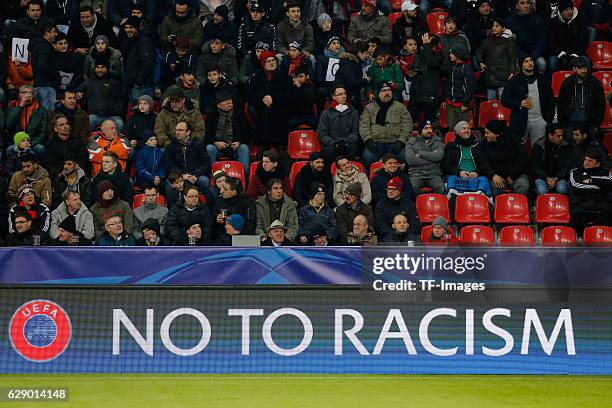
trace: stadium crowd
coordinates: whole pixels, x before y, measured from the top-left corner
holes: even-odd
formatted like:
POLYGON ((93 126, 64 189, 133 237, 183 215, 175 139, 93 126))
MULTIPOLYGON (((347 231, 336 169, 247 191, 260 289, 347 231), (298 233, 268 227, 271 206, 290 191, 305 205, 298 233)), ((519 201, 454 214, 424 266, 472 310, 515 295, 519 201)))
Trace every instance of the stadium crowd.
POLYGON ((574 234, 573 243, 592 227, 612 235, 612 195, 611 160, 605 145, 612 145, 612 117, 609 99, 612 94, 612 0, 403 0, 241 0, 211 7, 208 0, 3 0, 0 6, 0 128, 2 133, 0 187, 1 243, 6 246, 55 245, 157 246, 162 245, 231 245, 234 235, 260 235, 263 245, 363 245, 418 242, 496 244, 490 224, 498 225, 501 244, 534 244, 533 227, 553 225, 553 234, 574 234))

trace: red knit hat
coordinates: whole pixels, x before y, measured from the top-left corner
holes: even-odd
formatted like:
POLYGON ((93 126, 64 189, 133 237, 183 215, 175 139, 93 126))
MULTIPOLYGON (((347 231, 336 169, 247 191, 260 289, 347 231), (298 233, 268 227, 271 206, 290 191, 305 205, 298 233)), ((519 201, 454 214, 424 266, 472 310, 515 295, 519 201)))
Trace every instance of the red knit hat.
POLYGON ((403 192, 403 183, 400 178, 396 176, 396 177, 391 178, 387 183, 386 186, 387 188, 392 187, 390 188, 395 188, 401 192, 403 192))
POLYGON ((267 59, 271 57, 275 57, 277 55, 272 51, 267 50, 261 52, 259 59, 261 67, 263 68, 267 59))

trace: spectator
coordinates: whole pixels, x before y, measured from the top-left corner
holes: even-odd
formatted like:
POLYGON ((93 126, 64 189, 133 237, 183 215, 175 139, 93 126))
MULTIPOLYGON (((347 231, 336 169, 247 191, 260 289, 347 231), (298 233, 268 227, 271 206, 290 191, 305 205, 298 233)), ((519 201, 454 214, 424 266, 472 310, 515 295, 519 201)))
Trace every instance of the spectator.
POLYGON ((409 176, 400 170, 400 164, 395 155, 389 153, 384 155, 381 160, 382 160, 383 167, 373 175, 371 175, 371 186, 373 197, 373 202, 374 207, 382 198, 386 197, 387 193, 386 186, 390 179, 397 177, 402 181, 404 191, 403 194, 412 201, 415 201, 416 197, 409 176))
POLYGON ((85 97, 84 99, 87 105, 87 110, 89 114, 89 121, 92 129, 97 127, 106 120, 110 120, 115 123, 119 132, 123 129, 124 122, 122 118, 124 110, 124 107, 122 103, 123 97, 122 87, 120 82, 110 77, 108 73, 110 65, 109 61, 100 56, 95 62, 95 77, 84 81, 76 90, 85 97))
POLYGON ((330 67, 329 63, 337 63, 339 67, 339 60, 347 58, 347 55, 342 47, 340 37, 333 36, 328 39, 327 47, 322 54, 316 57, 315 74, 315 80, 319 87, 319 97, 323 100, 327 99, 333 86, 334 86, 333 65, 330 67))
POLYGON ((344 201, 344 192, 347 190, 348 186, 354 183, 360 183, 362 194, 359 198, 366 204, 370 204, 372 197, 370 185, 367 175, 364 173, 359 171, 356 165, 351 162, 344 156, 339 156, 335 161, 337 169, 336 173, 334 176, 334 197, 333 201, 336 206, 340 206, 344 201))
MULTIPOLYGON (((6 118, 6 128, 12 134, 20 132, 26 132, 29 137, 32 149, 38 156, 42 156, 45 150, 44 145, 46 138, 48 112, 34 96, 34 90, 32 86, 28 85, 24 85, 20 87, 19 96, 15 104, 7 109, 6 118)), ((7 150, 7 154, 11 149, 15 145, 11 145, 7 150)))
POLYGON ((161 72, 160 85, 162 90, 175 83, 176 79, 184 67, 189 67, 195 72, 197 60, 196 51, 189 50, 189 39, 182 37, 178 37, 174 48, 167 52, 161 63, 161 72))
POLYGON ((109 60, 109 68, 108 73, 109 77, 121 81, 121 52, 118 50, 110 46, 109 38, 103 34, 95 36, 94 45, 89 50, 84 59, 84 66, 83 70, 85 79, 96 78, 95 66, 96 60, 109 60))
POLYGON ((30 0, 26 5, 26 15, 18 20, 12 28, 12 38, 26 38, 31 40, 39 36, 44 26, 54 24, 53 20, 47 16, 43 16, 43 5, 41 0, 30 0))
POLYGON ((206 24, 204 28, 203 38, 203 42, 207 42, 215 38, 220 37, 226 39, 226 41, 234 47, 237 47, 237 40, 238 32, 235 23, 236 20, 230 22, 229 15, 229 10, 227 6, 222 4, 215 8, 213 15, 213 19, 206 24))
POLYGON ((149 185, 153 185, 157 188, 163 188, 166 176, 165 161, 165 152, 158 147, 157 138, 151 130, 145 130, 142 136, 141 147, 136 155, 136 184, 142 187, 149 185))
POLYGON ((610 200, 610 194, 612 191, 612 180, 607 169, 601 167, 601 156, 599 151, 594 149, 590 149, 586 151, 583 162, 581 166, 572 170, 569 177, 571 193, 571 217, 572 225, 578 234, 581 234, 589 221, 594 221, 595 225, 612 226, 612 203, 610 200))
POLYGON ((15 217, 15 230, 10 232, 6 241, 8 247, 33 246, 46 246, 48 242, 46 234, 34 228, 32 224, 32 216, 27 212, 18 212, 15 217))
POLYGON ((546 194, 550 192, 567 195, 569 190, 568 185, 568 179, 571 163, 571 159, 568 153, 567 144, 563 139, 564 131, 563 127, 559 125, 552 125, 547 132, 547 137, 540 140, 534 145, 531 154, 531 168, 535 181, 536 191, 538 195, 546 194))
POLYGON ((408 219, 404 214, 400 213, 393 217, 393 222, 391 226, 393 233, 387 236, 383 241, 384 242, 395 244, 414 243, 419 240, 419 236, 409 230, 410 226, 408 219))
POLYGON ((102 154, 101 171, 92 179, 92 190, 97 192, 97 185, 104 180, 108 180, 113 184, 115 193, 119 196, 119 198, 130 204, 133 202, 133 196, 132 187, 127 174, 121 171, 121 169, 118 164, 118 158, 115 152, 109 151, 102 154))
POLYGON ((156 219, 150 218, 142 222, 142 232, 141 237, 136 240, 136 245, 139 246, 153 247, 158 246, 163 246, 168 245, 164 239, 161 234, 161 227, 159 223, 156 219))
POLYGON ((365 145, 362 156, 367 168, 374 162, 379 160, 384 154, 391 153, 398 155, 403 151, 405 143, 413 127, 412 119, 405 106, 401 103, 393 100, 392 88, 393 84, 388 82, 380 82, 376 88, 378 96, 373 103, 368 104, 365 108, 361 116, 360 121, 359 132, 365 145))
POLYGON ((377 237, 373 231, 370 227, 369 221, 367 217, 363 215, 357 215, 353 219, 351 231, 347 234, 346 238, 346 242, 348 245, 367 246, 372 245, 376 245, 378 241, 377 237))
POLYGON ((471 48, 470 43, 465 34, 459 31, 455 18, 449 16, 444 21, 444 32, 440 37, 440 45, 443 57, 442 70, 450 75, 451 70, 454 65, 450 58, 450 54, 454 48, 457 53, 457 49, 461 50, 460 56, 455 54, 456 57, 461 57, 465 64, 470 64, 470 53, 471 48))
MULTIPOLYGON (((67 216, 57 227, 57 238, 52 241, 51 245, 56 246, 88 246, 92 245, 92 240, 84 237, 82 232, 77 229, 75 217, 71 216, 67 216)), ((93 235, 93 223, 92 225, 92 237, 93 235)))
POLYGON ((136 5, 140 6, 141 9, 145 11, 146 18, 150 21, 154 21, 156 13, 156 1, 152 0, 131 0, 128 2, 121 0, 109 0, 107 4, 106 14, 111 22, 115 26, 119 26, 123 24, 131 14, 132 9, 136 5))
POLYGON ((254 49, 257 43, 262 42, 269 44, 272 50, 276 48, 276 38, 274 25, 269 22, 264 9, 263 2, 252 2, 250 6, 248 15, 245 16, 239 28, 237 44, 239 53, 244 56, 251 50, 254 49))
POLYGON ((91 207, 89 211, 93 214, 95 234, 95 240, 98 240, 105 230, 105 224, 108 219, 114 216, 120 217, 122 221, 122 225, 127 233, 133 232, 133 213, 130 204, 120 199, 115 192, 115 188, 109 180, 103 180, 96 186, 97 200, 91 207))
POLYGON ((576 58, 573 68, 574 74, 564 80, 559 91, 557 115, 560 124, 567 126, 571 123, 591 129, 599 128, 603 121, 606 106, 606 102, 603 87, 601 83, 589 73, 585 57, 576 58))
POLYGON ((492 20, 492 27, 489 36, 482 43, 477 52, 477 58, 481 71, 483 71, 483 80, 487 88, 487 99, 492 100, 499 99, 503 92, 503 87, 514 74, 516 69, 516 52, 514 42, 512 38, 506 35, 505 30, 505 24, 502 19, 495 17, 492 20))
POLYGON ((256 200, 257 224, 255 234, 263 236, 274 221, 280 221, 286 229, 286 235, 288 239, 293 240, 296 238, 298 229, 298 219, 296 207, 296 203, 292 200, 284 193, 282 180, 275 178, 271 178, 266 184, 266 193, 256 200))
POLYGON ((93 7, 85 5, 79 9, 79 23, 75 23, 71 24, 68 33, 68 41, 71 47, 74 48, 76 53, 85 56, 89 54, 91 47, 95 46, 100 35, 106 36, 108 45, 115 47, 118 45, 116 36, 111 24, 99 13, 94 11, 93 7))
POLYGON ((226 178, 221 188, 221 196, 215 205, 214 210, 214 217, 215 217, 213 230, 214 234, 217 238, 224 235, 226 231, 226 219, 231 216, 238 215, 242 217, 244 224, 239 230, 244 234, 251 235, 255 234, 256 223, 256 212, 255 203, 247 197, 239 180, 234 178, 226 178))
POLYGON ((157 113, 153 109, 153 99, 148 95, 142 95, 138 100, 138 104, 132 108, 133 115, 128 118, 124 128, 124 132, 126 137, 129 141, 132 148, 136 147, 138 143, 143 139, 143 134, 147 131, 153 131, 157 117, 157 113))
POLYGON ((319 152, 314 152, 309 155, 309 164, 301 168, 295 179, 293 196, 297 202, 299 208, 306 206, 311 199, 311 187, 313 183, 321 184, 324 186, 324 190, 328 206, 333 205, 333 180, 330 172, 326 165, 326 161, 319 152))
POLYGON ((65 194, 69 191, 78 191, 81 202, 88 208, 94 203, 93 192, 91 186, 91 180, 85 173, 74 156, 67 154, 64 159, 62 172, 55 178, 53 188, 53 202, 58 204, 62 202, 64 194, 65 194))
POLYGON ((374 218, 372 208, 361 200, 362 190, 360 183, 354 183, 349 185, 345 191, 345 202, 336 208, 336 212, 338 235, 339 244, 346 244, 349 232, 351 232, 353 227, 353 223, 356 216, 361 215, 365 216, 367 219, 366 225, 374 225, 374 218))
POLYGON ((83 81, 83 57, 68 49, 68 43, 66 35, 60 31, 55 38, 53 45, 56 52, 56 68, 59 70, 60 76, 59 90, 74 89, 83 81))
POLYGON ((515 9, 506 21, 507 26, 512 32, 515 40, 517 56, 519 63, 528 57, 531 57, 532 62, 536 65, 539 73, 544 73, 546 70, 546 62, 544 59, 544 55, 546 43, 546 36, 542 34, 542 30, 545 26, 545 21, 534 11, 534 3, 530 0, 517 0, 515 4, 515 9))
POLYGON ((29 85, 33 86, 34 82, 34 77, 32 63, 32 54, 29 50, 28 55, 28 62, 14 61, 10 58, 7 59, 6 88, 6 100, 12 100, 17 99, 19 88, 24 85, 29 85))
POLYGON ((203 31, 202 24, 199 18, 194 15, 187 0, 178 0, 175 3, 173 12, 164 18, 159 28, 162 53, 166 53, 176 47, 178 37, 183 37, 189 39, 189 49, 192 51, 197 51, 202 43, 203 37, 203 31))
MULTIPOLYGON (((367 67, 369 59, 369 55, 367 51, 368 47, 367 43, 363 42, 359 42, 351 46, 351 54, 346 54, 346 58, 340 60, 339 66, 336 72, 335 82, 335 86, 342 86, 347 94, 347 100, 344 104, 351 105, 357 110, 360 115, 363 110, 362 95, 362 90, 367 84, 367 67)), ((333 105, 335 100, 333 97, 334 87, 332 87, 330 93, 333 105)))
MULTIPOLYGON (((289 113, 290 111, 289 126, 290 131, 302 129, 306 126, 311 129, 316 129, 318 122, 316 116, 316 105, 318 97, 316 85, 312 81, 310 71, 306 66, 298 66, 292 77, 293 83, 291 89, 291 98, 289 102, 289 113)), ((295 49, 292 46, 291 50, 295 49)))
POLYGON ((66 220, 68 218, 72 218, 75 228, 76 233, 78 233, 80 238, 84 238, 88 240, 92 240, 94 236, 94 229, 93 216, 85 204, 81 201, 79 191, 69 190, 64 193, 60 204, 51 214, 51 222, 49 230, 49 237, 54 240, 58 238, 60 234, 59 230, 66 220))
POLYGON ((592 134, 590 130, 583 127, 575 126, 571 128, 572 130, 572 137, 569 144, 570 167, 570 169, 580 167, 583 163, 584 156, 589 149, 598 150, 601 158, 601 167, 609 170, 612 166, 608 153, 605 148, 597 140, 592 134))
POLYGON ((216 111, 216 102, 218 93, 228 93, 232 95, 232 98, 235 104, 239 104, 239 94, 236 88, 232 84, 228 82, 218 66, 212 66, 208 71, 206 80, 201 87, 201 94, 202 103, 200 107, 200 111, 207 116, 216 111))
MULTIPOLYGON (((175 138, 165 151, 165 164, 167 172, 173 172, 181 174, 184 180, 198 186, 199 190, 209 199, 210 195, 209 183, 210 183, 208 176, 211 172, 211 164, 204 144, 193 136, 191 127, 187 121, 180 121, 176 123, 175 134, 175 138)), ((208 235, 205 234, 208 240, 208 235)))
POLYGON ((402 16, 393 24, 392 31, 392 44, 394 53, 399 53, 403 48, 408 38, 419 38, 428 31, 427 23, 426 23, 424 15, 419 12, 418 7, 412 0, 404 0, 401 5, 402 16))
POLYGON ((416 74, 414 67, 415 58, 418 51, 418 44, 416 38, 407 38, 399 52, 395 57, 395 60, 398 65, 403 76, 404 85, 404 89, 401 94, 401 100, 406 101, 410 101, 410 91, 412 79, 416 74))
POLYGON ((483 43, 489 36, 492 30, 492 26, 496 18, 495 12, 492 8, 491 0, 479 0, 476 2, 477 12, 472 14, 468 17, 464 27, 465 34, 469 42, 473 54, 481 47, 483 43))
POLYGON ((331 245, 328 238, 327 233, 323 228, 319 227, 319 228, 315 230, 312 234, 311 240, 313 245, 317 247, 326 247, 331 245))
POLYGON ((322 55, 327 46, 330 37, 341 37, 341 31, 339 28, 339 24, 334 24, 329 14, 323 13, 316 16, 316 23, 317 23, 313 30, 314 44, 314 52, 311 53, 315 56, 322 55))
POLYGON ((65 90, 60 93, 60 103, 56 107, 54 111, 49 113, 47 123, 47 134, 51 137, 55 131, 56 119, 59 116, 64 116, 67 120, 69 126, 74 136, 84 142, 90 137, 90 124, 88 114, 77 107, 77 93, 73 90, 65 90))
POLYGON ((457 195, 468 192, 481 192, 491 198, 491 191, 488 180, 485 176, 481 175, 481 170, 477 161, 477 151, 479 142, 475 134, 471 130, 468 122, 463 121, 456 124, 454 129, 455 133, 455 140, 447 144, 445 149, 442 167, 443 172, 446 177, 446 190, 449 198, 453 195, 457 195))
POLYGON ((236 57, 236 50, 232 45, 228 44, 226 39, 222 38, 214 38, 202 45, 201 54, 197 62, 197 69, 196 71, 198 80, 202 83, 207 79, 207 74, 209 70, 216 66, 220 68, 225 77, 230 83, 235 84, 238 82, 238 69, 236 57))
POLYGON ((13 145, 7 150, 7 158, 3 168, 7 175, 11 175, 16 171, 21 170, 21 157, 28 155, 34 155, 40 162, 40 158, 32 148, 29 135, 23 131, 15 133, 13 140, 13 145))
POLYGON ((244 86, 248 85, 250 81, 258 71, 261 71, 261 67, 259 58, 263 51, 271 51, 270 45, 264 42, 258 42, 253 50, 249 51, 246 55, 243 55, 242 62, 239 73, 239 81, 240 85, 244 86))
POLYGON ((387 196, 379 201, 375 208, 375 216, 376 224, 375 228, 377 235, 383 239, 390 239, 393 235, 392 225, 394 221, 394 217, 398 214, 404 214, 407 218, 410 226, 409 233, 418 234, 420 229, 417 219, 415 203, 403 194, 404 187, 402 181, 398 176, 389 180, 387 184, 387 196))
POLYGON ((456 245, 460 242, 457 238, 449 228, 447 220, 442 216, 437 216, 432 223, 432 227, 430 235, 423 242, 424 244, 437 245, 456 245))
POLYGON ((171 209, 178 203, 182 201, 182 197, 185 186, 185 181, 180 173, 169 172, 167 181, 166 194, 166 198, 167 208, 171 209))
POLYGON ((104 227, 105 231, 96 239, 98 246, 116 246, 120 247, 127 246, 136 246, 136 242, 134 236, 124 230, 123 220, 121 216, 112 215, 105 220, 104 227))
POLYGON ((304 54, 308 57, 314 52, 314 36, 313 29, 309 22, 302 18, 302 7, 300 3, 296 2, 290 2, 285 4, 285 10, 286 18, 277 25, 276 32, 276 37, 277 51, 284 54, 288 53, 290 44, 296 42, 302 45, 304 54))
POLYGON ((479 144, 476 154, 476 160, 479 164, 481 170, 481 174, 488 178, 491 189, 494 196, 501 194, 506 190, 510 190, 514 193, 521 194, 526 194, 529 190, 529 180, 527 174, 528 158, 523 146, 519 138, 508 133, 504 120, 491 120, 485 124, 485 140, 479 144))
POLYGON ((444 154, 444 143, 441 137, 434 133, 432 121, 424 120, 419 123, 420 134, 416 137, 412 137, 407 140, 405 152, 406 162, 409 168, 408 172, 412 186, 416 194, 422 194, 421 189, 426 186, 432 188, 433 192, 437 194, 442 194, 446 188, 442 179, 442 173, 441 164, 444 154))
POLYGON ((167 93, 161 112, 157 116, 154 128, 154 132, 158 138, 158 142, 161 148, 167 148, 175 139, 175 130, 178 123, 182 121, 188 124, 193 140, 203 140, 204 134, 204 122, 199 111, 195 107, 192 101, 186 98, 183 89, 177 88, 167 93))
POLYGON ((392 35, 389 29, 390 24, 388 18, 376 10, 377 4, 377 0, 363 0, 360 12, 358 15, 351 18, 348 31, 347 41, 351 44, 361 41, 366 41, 371 38, 375 37, 379 39, 382 45, 386 46, 390 46, 392 41, 392 35))
POLYGON ((47 170, 38 164, 37 156, 31 155, 25 155, 21 157, 21 170, 14 173, 11 179, 7 195, 9 202, 15 202, 20 198, 19 191, 20 187, 27 184, 42 201, 49 208, 52 202, 52 187, 47 170))
POLYGON ((294 244, 293 241, 287 238, 287 228, 280 220, 274 220, 267 229, 266 239, 263 244, 265 246, 281 247, 286 246, 290 246, 294 244))
POLYGON ((322 112, 320 117, 317 131, 323 158, 327 163, 331 162, 341 155, 345 156, 351 160, 355 160, 358 155, 359 149, 359 114, 356 109, 347 104, 347 92, 345 87, 337 85, 331 91, 333 101, 330 107, 322 112))
POLYGON ((256 73, 250 82, 248 90, 249 105, 254 108, 254 134, 253 143, 258 146, 275 147, 286 146, 288 130, 287 126, 289 113, 287 105, 289 100, 291 85, 289 78, 278 70, 278 63, 276 57, 272 51, 263 51, 260 55, 260 64, 263 70, 256 73))
POLYGON ((126 171, 126 164, 130 150, 128 142, 123 136, 118 134, 117 129, 117 125, 111 120, 106 120, 101 124, 100 131, 93 132, 88 144, 89 155, 92 166, 92 178, 100 172, 103 154, 107 152, 114 152, 116 155, 121 166, 121 171, 126 171))
POLYGON ((123 43, 121 51, 123 59, 124 85, 126 91, 129 95, 129 101, 134 104, 142 94, 153 95, 154 77, 153 73, 155 65, 155 50, 149 38, 140 33, 140 19, 136 17, 128 17, 123 27, 123 29, 127 37, 123 43))
POLYGON ((298 213, 298 222, 299 226, 298 235, 298 242, 304 245, 308 244, 317 234, 321 235, 319 230, 323 230, 323 235, 333 241, 337 239, 336 216, 334 212, 326 202, 326 190, 325 185, 314 180, 309 187, 309 200, 306 205, 300 207, 298 213))
POLYGON ((422 45, 421 49, 417 51, 412 64, 409 67, 407 72, 410 79, 410 113, 413 118, 418 118, 422 111, 425 119, 434 122, 436 118, 436 114, 439 104, 439 90, 440 70, 443 59, 442 54, 438 45, 439 41, 438 37, 426 33, 421 37, 422 45))
POLYGON ((50 227, 51 217, 51 213, 48 206, 42 202, 31 184, 22 184, 18 191, 18 201, 9 209, 8 226, 9 233, 17 231, 16 219, 19 212, 25 212, 29 214, 31 218, 33 228, 38 231, 44 234, 48 233, 50 227))
POLYGON ((551 122, 553 115, 553 98, 550 84, 544 76, 534 72, 534 61, 530 56, 523 59, 519 58, 520 73, 514 76, 506 85, 501 97, 501 101, 504 106, 511 109, 510 122, 510 135, 520 138, 525 142, 529 134, 532 147, 540 138, 545 136, 547 124, 551 122))
POLYGON ((200 191, 194 186, 188 186, 183 191, 183 202, 170 209, 166 223, 166 234, 170 241, 175 245, 185 245, 190 244, 189 235, 194 236, 204 244, 212 243, 212 218, 208 207, 199 201, 200 191), (196 234, 197 227, 192 231, 188 230, 197 223, 200 227, 200 234, 196 234))
POLYGON ((266 193, 266 185, 270 179, 278 179, 282 180, 283 187, 285 191, 290 191, 289 186, 289 179, 286 170, 279 166, 279 158, 276 152, 270 150, 263 153, 261 162, 257 167, 255 174, 249 182, 247 193, 248 197, 255 200, 266 193))
POLYGON ((385 48, 379 46, 374 53, 374 63, 369 67, 368 72, 369 81, 366 89, 366 93, 371 101, 376 97, 374 90, 377 84, 381 82, 384 82, 392 84, 393 96, 396 101, 402 101, 402 93, 404 90, 405 85, 403 76, 399 65, 395 63, 393 59, 385 48))
POLYGON ((88 152, 82 138, 73 135, 67 118, 62 115, 56 115, 53 127, 54 131, 47 143, 47 147, 43 156, 43 162, 50 175, 53 179, 63 171, 65 159, 69 157, 75 158, 82 169, 89 169, 88 152))
POLYGON ((470 62, 469 51, 460 44, 455 44, 449 51, 451 65, 449 74, 448 89, 446 94, 447 116, 446 118, 447 126, 452 129, 460 121, 469 121, 471 108, 476 86, 476 82, 473 70, 470 62))
POLYGON ((215 208, 222 197, 222 192, 223 186, 225 182, 228 178, 227 174, 222 170, 217 170, 212 173, 213 185, 210 193, 211 197, 211 201, 206 204, 211 208, 215 208))
POLYGON ((235 235, 239 235, 243 233, 245 222, 244 218, 239 214, 234 214, 225 218, 224 230, 218 235, 214 245, 221 246, 232 246, 232 237, 235 235))
POLYGON ((162 97, 162 99, 165 99, 168 93, 173 93, 175 89, 180 88, 188 99, 192 102, 195 109, 200 109, 201 104, 200 101, 201 95, 200 82, 196 79, 194 70, 188 66, 182 66, 178 72, 179 76, 175 79, 175 83, 169 86, 162 97))
POLYGON ((134 222, 134 228, 133 232, 134 236, 137 240, 143 237, 143 231, 146 227, 148 221, 154 220, 157 224, 156 236, 160 237, 164 230, 168 213, 168 208, 159 204, 158 202, 159 194, 158 187, 151 185, 144 188, 144 204, 138 207, 133 210, 134 222))
POLYGON ((558 8, 558 17, 552 19, 548 32, 548 46, 549 50, 548 65, 549 72, 555 72, 558 68, 563 69, 570 68, 570 56, 575 58, 583 56, 586 57, 586 52, 589 42, 589 33, 585 19, 582 13, 579 13, 572 0, 558 0, 557 4, 558 8))

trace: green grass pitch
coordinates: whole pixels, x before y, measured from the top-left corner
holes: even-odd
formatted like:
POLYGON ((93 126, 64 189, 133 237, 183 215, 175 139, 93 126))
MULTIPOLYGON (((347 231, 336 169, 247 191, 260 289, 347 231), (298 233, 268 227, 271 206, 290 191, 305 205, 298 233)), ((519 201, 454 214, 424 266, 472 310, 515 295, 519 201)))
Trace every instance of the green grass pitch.
POLYGON ((70 391, 70 403, 13 403, 0 405, 18 407, 118 407, 137 408, 240 407, 325 408, 399 407, 446 408, 501 407, 522 408, 533 407, 580 408, 612 406, 612 377, 602 376, 530 376, 490 375, 486 376, 414 375, 142 375, 89 375, 68 374, 64 375, 0 375, 0 387, 68 387, 70 391))

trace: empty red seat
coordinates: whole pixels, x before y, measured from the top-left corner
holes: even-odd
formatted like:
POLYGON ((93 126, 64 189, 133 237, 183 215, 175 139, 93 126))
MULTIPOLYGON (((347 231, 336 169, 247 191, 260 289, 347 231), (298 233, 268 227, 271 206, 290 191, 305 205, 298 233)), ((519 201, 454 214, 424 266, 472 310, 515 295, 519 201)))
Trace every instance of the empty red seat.
POLYGON ((446 145, 451 142, 454 142, 456 138, 456 135, 454 131, 450 131, 445 134, 444 140, 444 144, 446 145))
POLYGON ((300 161, 292 164, 290 171, 290 187, 292 191, 294 189, 294 185, 295 179, 297 175, 303 167, 309 163, 309 161, 300 161))
POLYGON ((595 41, 588 45, 587 53, 592 62, 593 68, 595 70, 603 70, 612 69, 612 43, 604 41, 595 41))
POLYGON ((433 12, 428 13, 426 17, 427 24, 430 32, 438 36, 444 34, 445 30, 444 23, 445 19, 450 15, 445 11, 439 11, 433 12))
POLYGON ((310 130, 296 130, 298 131, 293 131, 288 134, 288 146, 287 148, 290 159, 308 159, 311 153, 320 151, 320 145, 316 131, 310 130))
POLYGON ((548 226, 543 229, 541 233, 541 242, 542 246, 550 247, 559 246, 575 246, 577 241, 576 240, 576 233, 572 227, 566 226, 548 226))
POLYGON ((502 228, 500 232, 499 238, 499 242, 501 246, 510 246, 529 247, 535 245, 535 240, 534 231, 528 226, 522 225, 517 226, 507 226, 502 228))
MULTIPOLYGON (((359 172, 364 172, 364 166, 360 162, 352 161, 350 162, 356 166, 357 166, 359 172)), ((337 167, 335 161, 331 164, 330 172, 331 171, 332 176, 335 176, 337 171, 337 167)))
POLYGON ((509 125, 510 115, 510 109, 503 107, 500 100, 490 100, 481 102, 479 108, 478 127, 483 128, 486 124, 488 122, 492 120, 505 120, 507 125, 509 125))
POLYGON ((612 247, 612 227, 608 226, 591 226, 586 228, 585 229, 583 235, 583 244, 586 246, 601 246, 612 247))
MULTIPOLYGON (((244 168, 241 162, 235 161, 216 161, 212 166, 212 174, 219 170, 223 171, 230 177, 236 178, 240 180, 243 187, 245 187, 246 182, 245 181, 244 168)), ((214 180, 211 176, 211 183, 214 183, 214 180)))
POLYGON ((369 181, 371 182, 374 175, 380 170, 384 168, 382 161, 378 161, 371 164, 369 172, 369 181))
POLYGON ((521 194, 501 194, 496 197, 494 209, 494 222, 500 224, 526 224, 530 223, 529 207, 527 197, 521 194))
MULTIPOLYGON (((612 157, 612 133, 606 133, 604 136, 603 141, 603 145, 607 151, 609 156, 612 157)), ((609 106, 608 108, 608 112, 612 111, 612 110, 609 106)))
POLYGON ((439 194, 422 194, 417 196, 416 201, 416 205, 417 215, 421 223, 432 223, 437 216, 443 216, 450 223, 450 214, 447 196, 439 194))
POLYGON ((249 184, 250 184, 252 180, 259 165, 260 161, 254 161, 256 162, 252 162, 249 167, 249 181, 248 179, 249 184))
POLYGON ((462 228, 460 234, 460 241, 462 245, 473 246, 495 246, 495 236, 493 228, 488 226, 474 225, 469 225, 462 228))
POLYGON ((490 213, 489 204, 486 196, 481 194, 471 193, 460 195, 456 198, 455 206, 455 221, 460 224, 474 224, 489 223, 491 218, 490 213))
POLYGON ((570 221, 570 210, 568 196, 557 194, 545 194, 537 196, 536 205, 536 223, 541 224, 568 224, 570 221))
POLYGON ((592 73, 593 77, 594 77, 600 81, 604 89, 604 93, 607 95, 611 90, 612 92, 612 71, 597 71, 592 73))
POLYGON ((559 96, 559 92, 562 84, 565 79, 570 76, 573 75, 573 71, 557 71, 553 73, 552 78, 551 85, 554 97, 556 98, 559 96))

